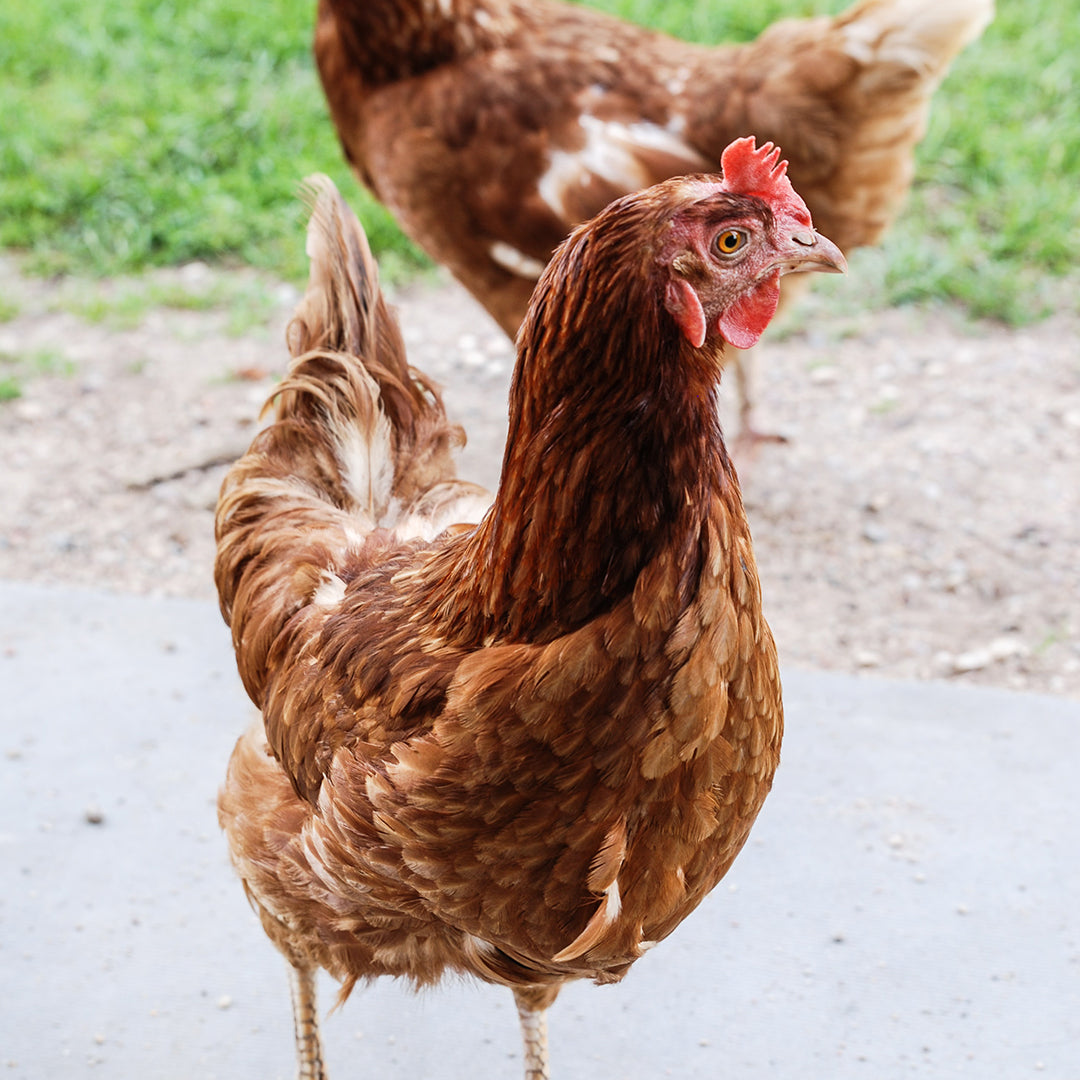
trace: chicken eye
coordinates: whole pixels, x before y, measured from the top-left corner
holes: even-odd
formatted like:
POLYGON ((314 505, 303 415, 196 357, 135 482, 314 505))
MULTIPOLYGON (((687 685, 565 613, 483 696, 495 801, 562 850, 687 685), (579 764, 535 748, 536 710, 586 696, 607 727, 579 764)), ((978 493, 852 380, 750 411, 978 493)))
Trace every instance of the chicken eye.
POLYGON ((746 233, 737 229, 727 229, 718 234, 714 242, 717 251, 722 255, 732 255, 743 247, 747 239, 746 233))

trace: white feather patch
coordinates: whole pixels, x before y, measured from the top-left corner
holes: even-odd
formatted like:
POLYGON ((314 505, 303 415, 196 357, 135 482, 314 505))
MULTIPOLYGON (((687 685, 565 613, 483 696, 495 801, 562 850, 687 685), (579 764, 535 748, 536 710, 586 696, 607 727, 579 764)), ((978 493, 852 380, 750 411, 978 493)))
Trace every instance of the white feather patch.
POLYGON ((491 943, 472 934, 466 934, 465 937, 468 944, 480 954, 486 956, 491 956, 496 952, 496 948, 491 943))
POLYGON ((572 943, 552 958, 552 962, 559 963, 578 959, 598 944, 608 929, 614 924, 621 912, 621 896, 617 878, 604 890, 604 894, 599 906, 582 932, 572 943))
POLYGON ((366 542, 368 534, 345 523, 343 531, 348 549, 356 551, 360 550, 366 542))
POLYGON ((366 430, 352 424, 336 429, 334 433, 338 461, 349 494, 359 510, 366 511, 373 521, 378 520, 383 514, 389 501, 394 474, 390 421, 380 408, 373 422, 366 430))
POLYGON ((545 267, 544 263, 525 254, 503 241, 494 241, 489 248, 489 254, 494 261, 508 271, 529 280, 538 280, 545 267))
POLYGON ((414 539, 431 540, 452 526, 460 524, 474 524, 480 521, 491 505, 490 494, 468 493, 450 502, 441 504, 435 511, 410 513, 394 523, 392 527, 395 534, 402 541, 414 539))
POLYGON ((676 97, 683 93, 688 83, 691 72, 690 66, 682 66, 667 80, 665 87, 669 94, 676 97))
POLYGON ((564 194, 574 186, 587 184, 591 175, 600 178, 628 193, 649 185, 653 179, 639 155, 644 151, 658 151, 685 159, 688 171, 704 167, 704 159, 669 128, 644 121, 628 123, 600 119, 584 111, 577 120, 585 136, 585 145, 577 151, 552 150, 548 169, 539 181, 538 190, 541 197, 556 214, 565 220, 570 220, 564 194))
POLYGON ((340 577, 328 571, 324 571, 319 585, 313 594, 311 602, 316 606, 328 608, 337 606, 345 598, 346 584, 340 577))

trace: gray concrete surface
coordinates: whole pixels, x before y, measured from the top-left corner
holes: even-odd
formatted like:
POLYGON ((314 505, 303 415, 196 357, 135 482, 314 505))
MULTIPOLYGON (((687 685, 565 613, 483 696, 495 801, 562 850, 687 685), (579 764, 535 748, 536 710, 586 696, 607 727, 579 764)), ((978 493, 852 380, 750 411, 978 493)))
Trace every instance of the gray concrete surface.
MULTIPOLYGON (((615 987, 570 986, 551 1012, 554 1078, 771 1078, 888 1080, 893 1077, 1080 1078, 1080 777, 1080 703, 931 684, 900 684, 791 670, 785 674, 788 735, 775 789, 736 868, 699 911, 615 987)), ((232 742, 252 713, 235 676, 227 632, 212 605, 0 584, 0 1078, 94 1077, 128 1080, 291 1077, 294 1070, 285 974, 230 873, 213 801, 232 742)), ((461 982, 418 997, 385 980, 363 990, 324 1021, 330 1076, 414 1080, 520 1076, 518 1031, 510 994, 461 982)))

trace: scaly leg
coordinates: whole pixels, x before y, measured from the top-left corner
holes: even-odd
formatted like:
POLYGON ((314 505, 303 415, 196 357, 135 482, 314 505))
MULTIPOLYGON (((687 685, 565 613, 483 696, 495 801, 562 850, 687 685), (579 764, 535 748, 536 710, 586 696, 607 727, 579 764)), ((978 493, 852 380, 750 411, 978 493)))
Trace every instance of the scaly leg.
POLYGON ((298 967, 289 963, 290 989, 298 1063, 298 1080, 326 1080, 318 1022, 316 995, 316 969, 311 967, 298 967))
POLYGON ((756 427, 753 418, 755 401, 754 368, 758 353, 758 345, 750 349, 734 351, 733 362, 739 410, 739 431, 734 444, 736 458, 751 456, 762 442, 784 443, 788 441, 783 434, 759 431, 756 427))
POLYGON ((522 1030, 524 1045, 525 1080, 550 1080, 548 1056, 547 1010, 558 994, 559 988, 558 984, 551 986, 533 986, 513 988, 522 1030))

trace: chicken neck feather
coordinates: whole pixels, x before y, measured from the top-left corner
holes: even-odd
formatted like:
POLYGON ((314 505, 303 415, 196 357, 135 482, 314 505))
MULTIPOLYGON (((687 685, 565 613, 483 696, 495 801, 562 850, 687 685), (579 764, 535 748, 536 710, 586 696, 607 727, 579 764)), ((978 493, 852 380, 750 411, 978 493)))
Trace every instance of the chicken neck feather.
POLYGON ((661 325, 660 288, 653 276, 632 267, 656 254, 623 249, 623 237, 636 235, 638 221, 612 214, 609 230, 571 239, 563 274, 549 274, 540 281, 511 387, 509 434, 496 502, 475 534, 456 553, 460 571, 451 575, 462 620, 482 618, 467 637, 550 638, 580 625, 630 592, 643 568, 666 549, 688 560, 687 588, 693 576, 703 523, 717 499, 741 514, 738 486, 717 419, 716 396, 720 374, 720 340, 696 350, 661 325), (567 277, 576 279, 573 305, 555 307, 554 292, 566 293, 567 277))

